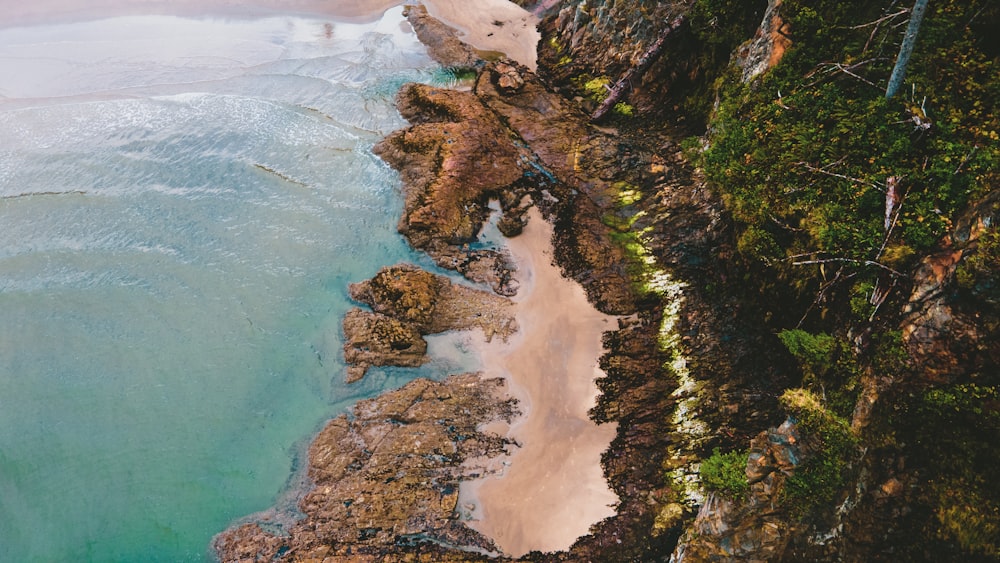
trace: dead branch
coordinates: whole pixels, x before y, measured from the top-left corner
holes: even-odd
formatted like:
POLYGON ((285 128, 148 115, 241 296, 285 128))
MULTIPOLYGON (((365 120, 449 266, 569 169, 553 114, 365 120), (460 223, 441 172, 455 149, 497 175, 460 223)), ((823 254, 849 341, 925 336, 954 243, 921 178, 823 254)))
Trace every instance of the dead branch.
POLYGON ((812 265, 819 265, 831 263, 848 263, 858 265, 873 266, 884 270, 892 274, 897 277, 904 278, 908 276, 880 263, 870 260, 861 260, 845 258, 827 258, 825 259, 819 259, 791 262, 793 266, 812 265))
POLYGON ((646 51, 635 66, 628 71, 611 87, 607 98, 600 104, 591 117, 591 121, 596 122, 603 118, 621 99, 630 88, 633 80, 639 79, 658 58, 663 53, 667 37, 685 22, 684 16, 678 16, 663 30, 658 38, 646 51))
MULTIPOLYGON (((809 171, 822 174, 829 176, 847 180, 859 184, 873 187, 882 191, 878 184, 858 178, 832 172, 824 169, 827 167, 819 168, 815 167, 806 162, 799 162, 798 165, 805 167, 809 171)), ((832 163, 830 166, 837 163, 832 163)))

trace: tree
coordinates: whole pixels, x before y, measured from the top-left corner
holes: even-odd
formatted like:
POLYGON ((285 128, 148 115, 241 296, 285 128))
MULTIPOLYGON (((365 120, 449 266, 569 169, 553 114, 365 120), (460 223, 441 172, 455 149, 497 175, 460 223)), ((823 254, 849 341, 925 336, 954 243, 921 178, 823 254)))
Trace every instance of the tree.
POLYGON ((911 12, 909 23, 895 64, 888 83, 885 95, 887 99, 893 97, 902 84, 905 77, 906 67, 910 58, 923 17, 927 6, 928 0, 916 0, 913 8, 911 12))

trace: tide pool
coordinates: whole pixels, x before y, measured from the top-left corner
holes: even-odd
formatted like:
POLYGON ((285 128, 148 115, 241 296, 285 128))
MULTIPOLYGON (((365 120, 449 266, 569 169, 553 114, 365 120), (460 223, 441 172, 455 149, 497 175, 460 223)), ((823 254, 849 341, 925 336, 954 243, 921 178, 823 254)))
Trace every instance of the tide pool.
POLYGON ((236 519, 295 498, 287 493, 308 442, 324 421, 360 398, 441 369, 377 371, 351 388, 343 384, 341 318, 349 307, 346 285, 373 275, 381 266, 405 260, 429 265, 405 245, 395 228, 401 204, 397 175, 369 150, 385 134, 404 125, 391 103, 400 85, 408 81, 449 83, 450 77, 431 62, 395 8, 374 24, 348 24, 296 16, 233 20, 144 16, 0 30, 0 561, 203 561, 211 538, 236 519))

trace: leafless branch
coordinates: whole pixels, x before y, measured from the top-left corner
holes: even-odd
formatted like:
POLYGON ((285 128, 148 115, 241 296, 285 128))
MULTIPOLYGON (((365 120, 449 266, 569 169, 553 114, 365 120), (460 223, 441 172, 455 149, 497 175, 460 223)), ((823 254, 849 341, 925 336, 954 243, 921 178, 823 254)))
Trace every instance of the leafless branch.
POLYGON ((877 183, 871 182, 858 178, 832 172, 825 169, 842 161, 843 159, 840 160, 824 167, 818 168, 804 161, 796 164, 804 167, 809 171, 851 181, 858 184, 874 187, 877 189, 881 190, 877 183))
POLYGON ((818 259, 793 262, 791 264, 795 266, 810 265, 818 265, 832 263, 848 263, 858 265, 873 266, 884 270, 898 277, 906 277, 905 275, 883 264, 870 260, 861 260, 845 258, 827 258, 825 259, 818 259))

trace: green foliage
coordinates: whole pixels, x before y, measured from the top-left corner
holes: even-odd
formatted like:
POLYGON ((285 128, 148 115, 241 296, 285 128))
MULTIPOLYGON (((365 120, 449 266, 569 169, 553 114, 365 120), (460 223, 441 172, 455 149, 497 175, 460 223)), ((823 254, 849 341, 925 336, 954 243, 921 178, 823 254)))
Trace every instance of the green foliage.
POLYGON ((742 232, 737 241, 737 250, 745 256, 763 261, 765 263, 769 264, 782 257, 782 250, 780 246, 773 236, 767 231, 755 225, 750 225, 742 232))
POLYGON ((809 455, 786 482, 784 494, 789 509, 798 514, 804 515, 821 506, 827 506, 835 500, 848 480, 851 463, 857 454, 858 442, 847 421, 826 409, 814 394, 804 389, 793 389, 785 392, 780 399, 783 408, 796 419, 803 440, 811 444, 809 455))
POLYGON ((956 272, 956 279, 960 288, 995 305, 1000 305, 1000 232, 994 227, 982 233, 978 240, 976 251, 959 265, 956 272))
POLYGON ((714 85, 727 66, 732 54, 741 43, 753 37, 763 15, 765 3, 742 0, 695 0, 688 14, 688 23, 697 44, 697 62, 691 66, 698 69, 704 74, 693 77, 694 81, 691 85, 691 92, 683 102, 685 114, 694 119, 706 119, 711 112, 714 99, 714 85))
POLYGON ((932 507, 936 526, 935 533, 939 539, 956 543, 965 553, 995 557, 1000 555, 1000 545, 995 541, 1000 535, 1000 483, 991 477, 1000 463, 1000 454, 995 446, 996 436, 1000 435, 1000 388, 995 381, 972 382, 968 381, 926 391, 915 414, 920 423, 917 429, 919 454, 928 466, 923 470, 929 476, 930 486, 925 499, 932 507))
POLYGON ((795 280, 823 279, 820 267, 790 266, 794 261, 834 259, 861 283, 874 278, 873 260, 901 270, 914 266, 917 257, 934 246, 950 229, 954 216, 996 183, 1000 166, 1000 105, 1000 60, 968 24, 971 13, 988 22, 1000 23, 1000 11, 984 0, 934 2, 924 22, 914 56, 910 63, 906 91, 891 100, 884 99, 884 86, 902 33, 892 20, 878 25, 865 25, 881 17, 881 5, 853 2, 788 0, 782 7, 793 43, 779 65, 750 85, 743 85, 733 73, 720 91, 720 103, 710 129, 710 145, 700 163, 733 214, 743 225, 738 247, 745 255, 762 260, 795 280), (884 229, 886 179, 897 176, 902 194, 898 218, 887 241, 884 229))
POLYGON ((746 468, 748 460, 748 451, 735 451, 723 454, 716 447, 709 458, 702 461, 700 468, 700 476, 702 484, 706 490, 719 492, 732 497, 741 497, 749 491, 749 486, 746 475, 746 468))
POLYGON ((939 419, 954 419, 961 417, 965 423, 972 423, 977 426, 1000 432, 1000 390, 994 386, 985 386, 973 383, 963 383, 944 388, 932 389, 925 394, 924 401, 924 407, 928 413, 939 419))
POLYGON ((619 102, 615 104, 613 109, 617 114, 628 117, 632 117, 634 114, 634 107, 627 103, 623 102, 619 102))
POLYGON ((583 89, 589 97, 598 103, 602 102, 608 97, 609 93, 610 78, 606 76, 599 76, 601 77, 592 78, 583 83, 583 89))
POLYGON ((1000 556, 1000 544, 997 540, 1000 536, 1000 505, 995 497, 990 498, 985 478, 979 477, 970 482, 962 479, 952 479, 934 484, 933 488, 937 500, 935 514, 940 526, 939 533, 942 538, 956 542, 966 553, 995 557, 1000 556))
POLYGON ((782 331, 777 335, 790 353, 798 359, 802 368, 805 373, 814 375, 824 373, 830 366, 837 345, 836 338, 824 333, 812 334, 802 330, 796 329, 782 331))

